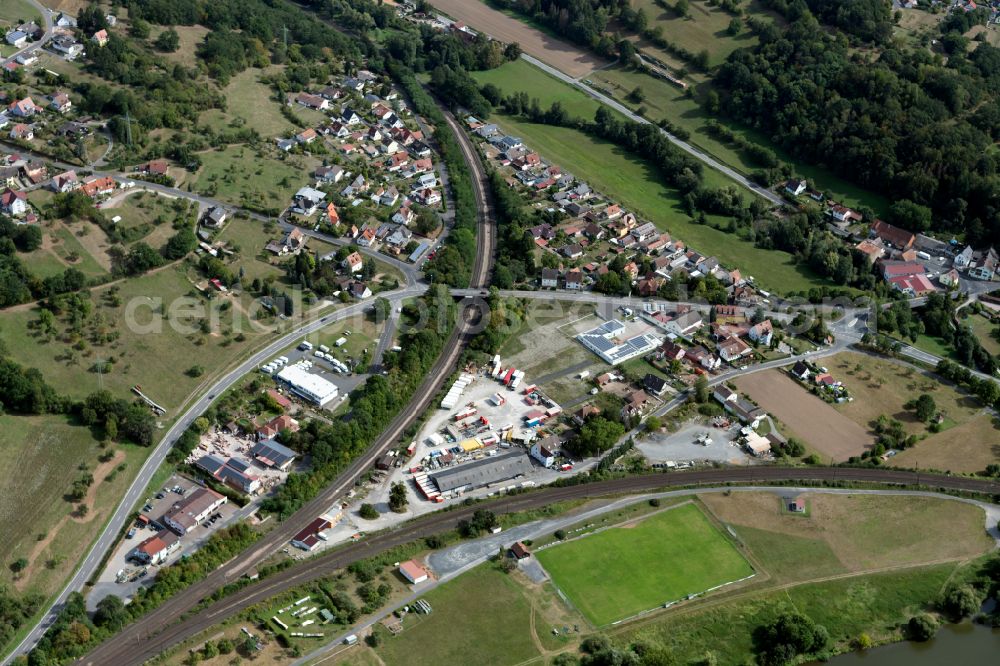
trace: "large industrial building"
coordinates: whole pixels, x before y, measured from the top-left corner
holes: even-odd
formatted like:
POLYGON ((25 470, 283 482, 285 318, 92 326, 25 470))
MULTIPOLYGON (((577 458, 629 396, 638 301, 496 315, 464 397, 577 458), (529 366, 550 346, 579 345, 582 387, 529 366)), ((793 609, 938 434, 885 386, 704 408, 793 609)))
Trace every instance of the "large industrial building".
POLYGON ((614 366, 629 360, 649 353, 655 350, 660 344, 660 339, 652 335, 646 334, 641 334, 623 341, 619 338, 625 333, 625 327, 620 321, 612 319, 605 322, 599 326, 584 332, 576 336, 582 344, 606 362, 614 366))
POLYGON ((309 372, 299 364, 293 364, 284 368, 277 374, 277 378, 287 384, 291 390, 303 398, 323 407, 338 396, 338 390, 337 386, 318 375, 309 372))
POLYGON ((512 452, 505 454, 446 469, 430 476, 442 493, 476 488, 511 479, 528 474, 532 471, 532 465, 528 456, 521 452, 512 452))

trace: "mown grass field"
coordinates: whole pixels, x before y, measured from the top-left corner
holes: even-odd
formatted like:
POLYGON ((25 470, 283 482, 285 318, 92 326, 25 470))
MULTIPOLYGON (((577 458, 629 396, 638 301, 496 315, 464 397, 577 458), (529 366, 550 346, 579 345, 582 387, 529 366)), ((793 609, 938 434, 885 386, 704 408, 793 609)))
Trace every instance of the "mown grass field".
POLYGON ((424 596, 434 609, 431 615, 410 615, 406 618, 404 631, 396 637, 386 637, 382 645, 376 650, 383 663, 389 666, 438 666, 442 664, 479 664, 496 666, 519 663, 538 656, 539 652, 531 640, 530 604, 517 584, 508 576, 489 566, 480 566, 430 592, 424 596))
POLYGON ((0 25, 13 26, 17 24, 21 21, 27 21, 36 20, 41 27, 41 18, 35 7, 25 0, 4 0, 0 5, 0 25))
POLYGON ((596 626, 602 626, 718 585, 743 578, 754 572, 749 564, 736 549, 709 521, 697 506, 692 504, 674 508, 644 519, 633 526, 613 528, 537 552, 536 557, 575 606, 596 626))
POLYGON ((961 324, 970 327, 984 349, 991 354, 995 355, 1000 354, 1000 342, 993 335, 993 331, 997 329, 1000 324, 989 320, 985 316, 976 314, 965 318, 960 321, 961 324))
POLYGON ((1000 420, 989 414, 984 413, 963 424, 948 429, 940 433, 931 435, 914 446, 892 457, 887 464, 898 467, 911 468, 915 467, 959 473, 982 473, 989 464, 1000 463, 1000 420))
POLYGON ((551 76, 523 59, 518 59, 491 70, 472 72, 474 77, 481 86, 491 82, 508 95, 517 92, 524 92, 531 98, 537 98, 542 108, 548 108, 554 102, 560 102, 571 115, 592 121, 601 104, 577 89, 551 76))
MULTIPOLYGON (((509 132, 522 138, 526 144, 548 160, 587 182, 594 188, 622 204, 703 254, 716 256, 725 266, 739 268, 743 275, 751 275, 768 290, 785 293, 802 291, 825 283, 806 267, 796 264, 791 255, 777 251, 759 249, 726 230, 698 224, 684 213, 677 191, 663 183, 662 177, 655 168, 607 141, 595 139, 577 130, 531 123, 508 116, 497 115, 496 121, 509 132)), ((706 169, 703 176, 706 186, 715 187, 731 185, 730 181, 716 171, 706 169)), ((709 215, 709 222, 720 226, 727 222, 722 218, 709 215)))

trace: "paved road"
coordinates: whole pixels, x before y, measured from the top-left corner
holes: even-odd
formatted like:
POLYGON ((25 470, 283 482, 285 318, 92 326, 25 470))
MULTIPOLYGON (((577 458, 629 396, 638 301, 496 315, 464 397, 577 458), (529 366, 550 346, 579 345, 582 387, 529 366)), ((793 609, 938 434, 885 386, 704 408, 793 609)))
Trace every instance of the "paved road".
MULTIPOLYGON (((443 352, 415 393, 411 404, 397 415, 379 438, 340 475, 316 497, 270 532, 251 548, 234 558, 202 580, 179 593, 113 638, 96 648, 84 661, 94 664, 123 664, 134 658, 138 652, 131 641, 140 641, 152 631, 151 627, 163 627, 193 607, 212 592, 237 579, 247 570, 288 542, 290 538, 341 498, 387 449, 393 446, 406 430, 431 405, 446 378, 451 375, 467 343, 474 335, 475 316, 474 309, 470 314, 468 309, 445 344, 443 352)), ((472 272, 473 284, 478 287, 488 286, 493 263, 495 234, 491 203, 487 195, 485 174, 468 138, 449 116, 449 123, 453 128, 472 173, 478 209, 477 257, 472 272)), ((418 286, 392 293, 394 306, 404 299, 422 293, 424 286, 418 286)), ((208 402, 200 401, 187 412, 194 418, 208 406, 208 402)), ((232 373, 236 379, 250 368, 241 368, 232 373)), ((261 354, 258 362, 275 352, 261 354)))
MULTIPOLYGON (((90 549, 73 576, 55 599, 43 617, 35 627, 2 663, 7 663, 11 659, 30 650, 41 637, 47 627, 52 623, 71 592, 81 590, 97 569, 105 553, 112 548, 123 526, 132 520, 134 508, 141 499, 152 477, 163 462, 172 445, 184 430, 211 405, 216 396, 224 392, 244 376, 301 338, 336 321, 360 315, 369 304, 360 302, 303 324, 256 353, 216 382, 176 420, 147 459, 102 532, 90 549)), ((420 294, 424 290, 418 286, 382 294, 394 303, 420 294)))
MULTIPOLYGON (((746 189, 778 206, 785 205, 783 198, 771 191, 751 181, 732 168, 661 128, 660 131, 671 143, 708 166, 724 174, 746 189)), ((526 54, 521 54, 523 59, 561 80, 577 88, 590 97, 614 109, 632 121, 644 124, 652 124, 650 121, 634 113, 627 107, 579 80, 572 77, 538 59, 526 54)))
POLYGON ((53 31, 52 10, 45 7, 36 0, 27 0, 40 14, 44 24, 44 35, 38 40, 29 44, 23 48, 17 51, 7 58, 3 60, 3 64, 14 61, 17 56, 24 54, 28 54, 42 48, 53 36, 53 31))
MULTIPOLYGON (((180 612, 165 614, 155 611, 129 626, 76 663, 87 666, 137 666, 181 642, 251 606, 287 590, 327 576, 357 560, 371 557, 397 545, 454 528, 458 521, 469 517, 476 509, 487 508, 497 513, 510 513, 539 507, 562 501, 650 491, 671 487, 701 486, 718 487, 733 483, 753 485, 773 485, 785 482, 801 483, 850 482, 884 485, 921 485, 948 490, 994 495, 1000 493, 1000 482, 990 480, 887 469, 807 467, 792 468, 752 466, 745 468, 652 474, 567 487, 549 488, 443 512, 432 513, 392 530, 317 556, 240 590, 177 623, 180 612)), ((215 590, 201 582, 187 589, 180 596, 196 595, 196 601, 215 590)), ((161 609, 173 605, 171 599, 161 609)))

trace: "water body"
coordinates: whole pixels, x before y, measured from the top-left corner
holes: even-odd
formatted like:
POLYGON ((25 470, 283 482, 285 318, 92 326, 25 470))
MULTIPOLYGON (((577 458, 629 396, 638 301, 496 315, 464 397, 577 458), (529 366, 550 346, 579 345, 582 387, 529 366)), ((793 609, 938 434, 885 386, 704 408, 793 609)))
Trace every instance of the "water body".
POLYGON ((967 622, 959 625, 944 625, 933 639, 923 643, 908 641, 880 647, 864 652, 848 653, 831 659, 828 663, 837 666, 923 666, 939 666, 943 664, 965 665, 996 664, 1000 661, 1000 629, 993 629, 967 622))

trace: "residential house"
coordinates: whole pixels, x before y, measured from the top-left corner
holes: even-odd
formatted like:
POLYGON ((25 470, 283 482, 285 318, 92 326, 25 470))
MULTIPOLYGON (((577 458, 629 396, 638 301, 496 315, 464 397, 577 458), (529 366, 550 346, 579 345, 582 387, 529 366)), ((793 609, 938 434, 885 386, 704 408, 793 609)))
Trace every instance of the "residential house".
POLYGON ((685 350, 685 358, 690 362, 708 370, 717 370, 721 365, 721 359, 714 355, 701 345, 698 345, 685 350))
POLYGON ((323 97, 323 96, 302 92, 296 96, 295 101, 300 105, 309 108, 323 111, 328 109, 330 105, 328 99, 323 97))
POLYGON ((748 334, 751 341, 761 345, 770 345, 773 334, 773 326, 771 320, 767 319, 754 325, 749 329, 748 334))
POLYGON ((300 424, 294 419, 286 414, 282 414, 269 421, 258 429, 256 432, 258 440, 267 440, 272 439, 284 430, 288 430, 293 433, 299 430, 300 424))
POLYGON ((372 292, 366 284, 358 281, 354 281, 350 285, 348 290, 351 296, 358 300, 362 300, 372 296, 372 292))
POLYGON ((845 226, 862 221, 862 215, 854 210, 838 204, 835 204, 828 209, 827 212, 837 226, 845 226))
POLYGON ((283 239, 279 242, 273 241, 267 244, 265 249, 277 255, 292 254, 298 254, 305 246, 308 240, 308 236, 298 227, 295 227, 287 232, 283 239))
POLYGON ((885 255, 885 247, 882 241, 878 237, 873 239, 864 239, 855 246, 855 249, 865 254, 870 265, 874 263, 885 255))
POLYGON ((784 183, 784 191, 790 195, 796 197, 804 193, 807 189, 807 182, 804 180, 789 180, 784 183))
POLYGON ((375 242, 376 238, 376 234, 374 229, 370 227, 367 227, 361 231, 357 238, 357 245, 364 247, 371 247, 375 242))
POLYGON ((900 251, 905 251, 911 249, 915 241, 915 234, 885 222, 877 219, 872 225, 870 232, 872 236, 879 238, 885 243, 900 251))
POLYGON ((46 164, 39 160, 32 160, 25 163, 22 167, 25 177, 36 185, 49 178, 46 164))
POLYGON ((948 288, 955 287, 959 285, 960 276, 956 269, 954 268, 946 272, 943 272, 938 279, 942 285, 948 288))
POLYGON ((104 47, 108 43, 109 39, 108 33, 106 29, 101 29, 94 33, 91 37, 91 41, 95 43, 99 47, 104 47))
POLYGON ((713 391, 712 397, 723 406, 728 408, 728 405, 735 404, 738 399, 738 394, 733 390, 724 385, 718 385, 713 391))
POLYGON ((216 229, 221 228, 227 218, 228 212, 226 209, 220 206, 215 206, 210 209, 204 219, 203 222, 205 226, 216 229))
POLYGON ((991 246, 988 250, 977 253, 973 260, 969 265, 968 276, 973 279, 982 280, 993 280, 997 271, 1000 261, 996 252, 991 246))
POLYGON ((812 372, 809 367, 805 362, 800 360, 794 364, 789 372, 794 377, 800 380, 804 381, 808 379, 812 372))
POLYGON ((137 168, 137 171, 142 174, 154 176, 163 176, 167 175, 169 165, 167 161, 162 159, 156 159, 141 165, 137 168))
POLYGON ((363 269, 363 259, 361 254, 357 252, 352 252, 341 262, 341 266, 352 273, 359 272, 363 269))
POLYGON ((968 267, 971 263, 974 257, 974 249, 970 246, 966 246, 960 253, 956 255, 953 262, 955 267, 961 270, 968 267))
POLYGON ((422 204, 428 206, 439 204, 441 201, 441 195, 437 190, 426 188, 417 191, 414 196, 422 204))
POLYGON ((71 170, 55 176, 51 181, 50 186, 53 191, 59 193, 67 193, 80 187, 80 182, 75 172, 71 170))
POLYGON ((657 355, 659 359, 669 362, 675 361, 679 361, 685 357, 685 350, 673 341, 669 340, 665 340, 658 351, 657 355))
POLYGON ((577 269, 573 269, 567 272, 565 282, 565 286, 567 290, 581 290, 583 286, 583 275, 581 270, 577 269))
POLYGON ((7 108, 8 115, 19 118, 28 118, 32 117, 43 110, 42 107, 37 106, 33 101, 31 97, 25 97, 25 98, 11 102, 7 108))
POLYGON ((937 289, 925 275, 907 275, 909 276, 896 277, 889 280, 889 283, 895 288, 907 295, 914 297, 920 297, 937 291, 937 289))
POLYGON ((62 53, 67 60, 73 60, 84 52, 84 47, 71 36, 67 35, 56 35, 49 43, 50 48, 59 53, 62 53))
POLYGON ((679 337, 690 339, 702 326, 704 322, 700 313, 694 310, 690 310, 679 314, 666 323, 665 328, 667 332, 679 337))
POLYGON ((554 445, 559 443, 558 437, 548 437, 533 443, 529 451, 531 457, 538 461, 543 467, 550 468, 555 464, 556 456, 556 450, 554 445))
POLYGON ((738 337, 731 337, 719 343, 717 346, 720 358, 727 363, 734 363, 740 359, 753 354, 753 349, 746 343, 738 337))
POLYGON ((12 139, 16 139, 28 141, 32 140, 34 138, 33 129, 29 125, 18 123, 13 126, 9 133, 9 137, 12 139))
POLYGON ((345 107, 342 112, 340 118, 343 123, 349 126, 353 126, 362 122, 360 117, 354 110, 349 107, 345 107))
POLYGON ((558 288, 559 270, 552 268, 543 268, 541 272, 541 286, 544 288, 558 288))
POLYGON ((643 386, 646 392, 653 396, 660 397, 668 390, 669 386, 668 382, 660 376, 651 373, 647 373, 643 380, 643 386))
POLYGON ((14 217, 20 217, 28 213, 27 196, 26 192, 6 188, 0 195, 0 211, 7 215, 14 217))
POLYGON ((56 92, 49 96, 49 107, 59 113, 66 113, 70 111, 72 107, 72 103, 68 95, 64 92, 56 92))
POLYGON ((156 534, 146 539, 139 544, 129 553, 130 558, 145 564, 159 565, 167 561, 170 555, 181 547, 178 535, 168 530, 161 530, 156 534))
POLYGON ((324 200, 326 195, 324 192, 308 187, 301 187, 294 196, 292 208, 294 212, 309 217, 313 215, 319 206, 324 200))
POLYGON ((583 255, 583 249, 580 244, 575 243, 564 246, 560 251, 564 256, 570 259, 577 259, 583 255))
POLYGON ((82 191, 88 196, 93 199, 102 196, 110 194, 115 191, 117 185, 113 178, 107 176, 103 177, 93 177, 83 182, 82 186, 82 191))
POLYGON ((295 135, 295 141, 302 145, 307 145, 312 143, 318 136, 316 130, 310 127, 295 135))
POLYGON ((416 215, 413 210, 408 199, 404 199, 404 200, 400 207, 392 217, 392 221, 397 224, 407 226, 415 219, 416 215))
POLYGON ((650 402, 651 396, 643 390, 637 390, 631 392, 625 397, 624 404, 622 411, 623 416, 628 417, 640 416, 650 402))

